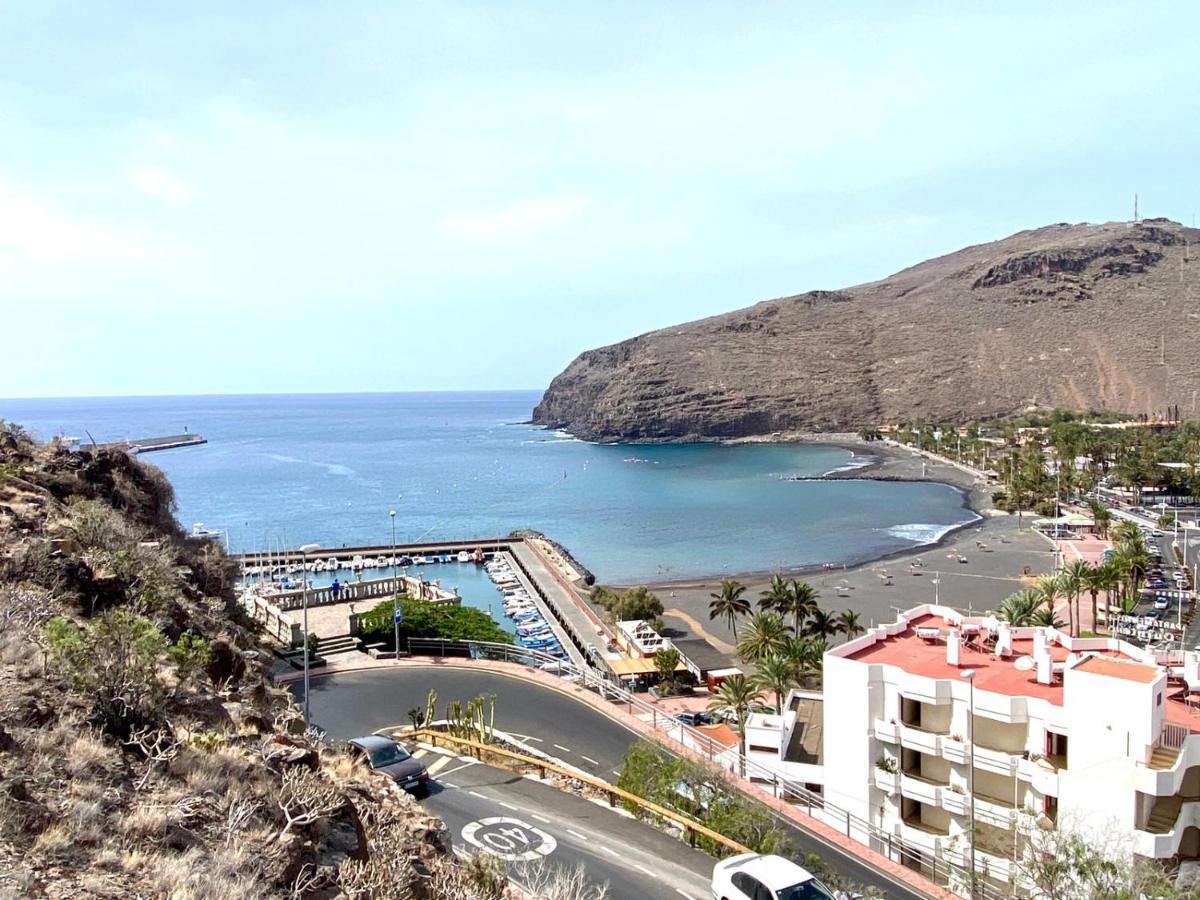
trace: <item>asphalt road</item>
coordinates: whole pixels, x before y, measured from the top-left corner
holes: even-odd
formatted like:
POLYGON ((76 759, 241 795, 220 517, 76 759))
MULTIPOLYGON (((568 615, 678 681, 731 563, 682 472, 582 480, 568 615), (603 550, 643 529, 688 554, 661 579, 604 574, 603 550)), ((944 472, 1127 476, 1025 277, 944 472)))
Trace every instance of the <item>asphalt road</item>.
POLYGON ((451 830, 455 846, 466 851, 484 850, 503 859, 519 880, 523 858, 544 859, 544 865, 572 869, 581 865, 592 883, 607 882, 613 900, 705 900, 709 895, 713 859, 653 827, 578 796, 535 781, 458 756, 426 750, 418 752, 436 780, 423 804, 440 817, 451 830))
MULTIPOLYGON (((541 751, 606 780, 611 780, 637 736, 620 724, 596 712, 593 708, 554 690, 513 677, 431 664, 428 668, 341 673, 312 679, 311 713, 313 721, 335 738, 343 739, 409 723, 407 711, 415 707, 425 708, 429 690, 437 691, 437 717, 442 717, 448 703, 496 694, 495 725, 541 751)), ((301 687, 293 685, 298 697, 301 687)))
MULTIPOLYGON (((464 700, 483 694, 496 694, 496 727, 529 741, 532 746, 605 779, 612 779, 626 751, 639 737, 624 726, 563 693, 513 677, 431 664, 428 668, 340 673, 312 678, 312 720, 335 738, 345 738, 407 723, 407 709, 424 705, 429 688, 437 689, 439 716, 447 701, 464 700)), ((856 856, 841 852, 792 824, 779 821, 792 847, 801 856, 814 852, 835 872, 854 883, 876 886, 885 897, 900 900, 920 900, 920 894, 896 886, 856 856)), ((669 854, 657 860, 672 859, 690 848, 670 840, 669 854)), ((513 785, 503 785, 503 790, 519 790, 513 785)), ((291 686, 299 694, 299 683, 291 686)))

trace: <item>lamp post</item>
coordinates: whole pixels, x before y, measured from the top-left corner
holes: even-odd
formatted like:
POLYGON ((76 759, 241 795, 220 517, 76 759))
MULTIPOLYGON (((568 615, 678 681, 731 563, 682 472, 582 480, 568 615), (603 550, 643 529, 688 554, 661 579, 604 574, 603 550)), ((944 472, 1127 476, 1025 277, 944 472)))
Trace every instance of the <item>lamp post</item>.
POLYGON ((389 516, 391 521, 392 539, 391 547, 392 557, 392 568, 394 588, 393 599, 394 649, 394 659, 399 660, 399 629, 398 600, 399 594, 397 576, 396 541, 395 524, 396 510, 389 510, 389 516))
POLYGON ((969 869, 970 877, 970 894, 971 900, 976 897, 975 808, 974 775, 975 768, 973 727, 974 711, 974 678, 977 670, 971 669, 966 669, 959 674, 969 682, 968 734, 969 758, 968 792, 970 798, 969 833, 970 857, 969 869))
POLYGON ((302 596, 304 647, 304 718, 306 725, 310 724, 309 689, 310 661, 308 616, 307 618, 308 602, 307 554, 320 548, 318 543, 303 544, 299 549, 302 557, 302 596))

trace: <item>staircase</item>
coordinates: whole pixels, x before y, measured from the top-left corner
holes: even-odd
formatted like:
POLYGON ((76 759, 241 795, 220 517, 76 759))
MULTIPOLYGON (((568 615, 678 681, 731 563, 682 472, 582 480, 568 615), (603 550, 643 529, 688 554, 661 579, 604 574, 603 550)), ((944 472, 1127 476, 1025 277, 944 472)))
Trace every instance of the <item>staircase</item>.
POLYGON ((328 657, 336 654, 359 651, 361 642, 359 638, 348 634, 320 639, 318 646, 318 654, 322 657, 328 657))
POLYGON ((1158 746, 1153 749, 1149 764, 1150 769, 1165 770, 1172 768, 1179 756, 1180 748, 1175 748, 1162 746, 1158 746))
POLYGON ((1183 800, 1180 796, 1159 798, 1154 804, 1144 830, 1156 834, 1165 834, 1172 831, 1178 819, 1183 800))

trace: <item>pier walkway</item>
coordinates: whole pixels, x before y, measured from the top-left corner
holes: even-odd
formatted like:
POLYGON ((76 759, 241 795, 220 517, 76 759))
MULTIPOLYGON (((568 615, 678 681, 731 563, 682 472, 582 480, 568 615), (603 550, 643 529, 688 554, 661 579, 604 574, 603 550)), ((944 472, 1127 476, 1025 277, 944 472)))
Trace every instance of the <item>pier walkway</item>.
MULTIPOLYGON (((176 435, 141 438, 124 441, 94 444, 94 449, 120 449, 136 455, 149 452, 199 445, 207 443, 207 439, 198 434, 190 433, 176 435)), ((86 445, 80 449, 89 449, 86 445)))
POLYGON ((550 567, 539 553, 524 540, 512 542, 508 549, 520 567, 535 584, 539 595, 551 606, 560 622, 572 637, 586 658, 589 666, 605 668, 604 659, 608 639, 603 624, 585 605, 573 588, 565 582, 561 575, 550 567))

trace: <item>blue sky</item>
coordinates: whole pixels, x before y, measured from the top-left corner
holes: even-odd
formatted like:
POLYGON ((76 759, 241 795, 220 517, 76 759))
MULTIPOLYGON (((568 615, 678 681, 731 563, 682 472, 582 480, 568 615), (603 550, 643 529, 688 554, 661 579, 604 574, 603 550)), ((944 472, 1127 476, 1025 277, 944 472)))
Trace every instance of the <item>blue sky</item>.
POLYGON ((1190 222, 1199 208, 1200 110, 1196 54, 1200 2, 920 3, 204 3, 0 2, 0 320, 4 327, 0 396, 520 388, 541 387, 582 349, 775 296, 868 281, 940 253, 1048 222, 1129 219, 1135 190, 1144 213, 1190 222))

